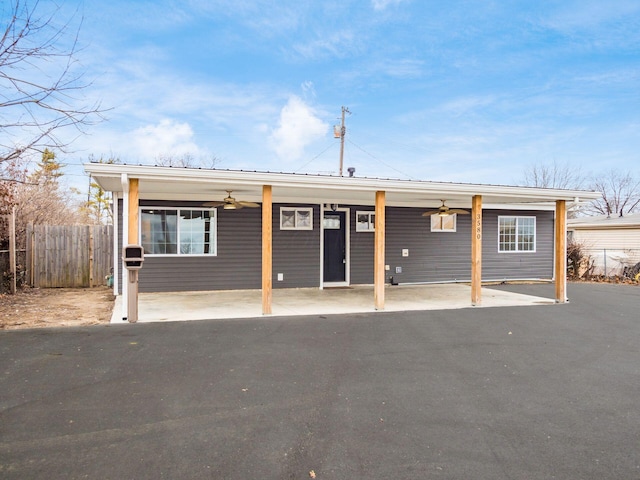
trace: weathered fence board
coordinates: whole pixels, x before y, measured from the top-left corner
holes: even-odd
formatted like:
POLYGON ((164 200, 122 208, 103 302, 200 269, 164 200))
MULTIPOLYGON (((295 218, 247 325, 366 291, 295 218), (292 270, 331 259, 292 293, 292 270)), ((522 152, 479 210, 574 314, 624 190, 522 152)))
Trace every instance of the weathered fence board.
POLYGON ((113 230, 112 226, 88 226, 82 225, 62 226, 38 225, 27 229, 27 252, 28 264, 31 269, 30 278, 33 286, 43 288, 70 287, 89 287, 104 284, 104 277, 109 274, 112 260, 113 230))

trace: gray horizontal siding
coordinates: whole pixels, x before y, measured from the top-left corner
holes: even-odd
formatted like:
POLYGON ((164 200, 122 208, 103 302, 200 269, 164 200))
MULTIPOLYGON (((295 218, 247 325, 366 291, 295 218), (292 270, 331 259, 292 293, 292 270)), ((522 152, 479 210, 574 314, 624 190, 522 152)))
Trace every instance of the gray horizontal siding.
MULTIPOLYGON (((147 257, 139 276, 139 287, 141 292, 187 291, 261 288, 261 209, 244 208, 240 210, 228 211, 217 208, 217 256, 203 256, 147 257)), ((471 226, 470 215, 458 215, 456 232, 438 233, 430 231, 430 219, 421 216, 423 208, 388 207, 386 211, 386 264, 391 267, 385 276, 387 282, 392 275, 401 283, 469 281, 471 266, 470 246, 471 226), (402 249, 409 249, 409 257, 402 257, 402 249), (402 267, 402 273, 395 274, 396 267, 402 267)), ((320 209, 318 205, 286 205, 273 204, 273 288, 317 287, 320 280, 320 209), (307 231, 279 230, 280 206, 309 206, 313 208, 313 230, 307 231), (283 273, 284 281, 278 281, 277 273, 283 273)), ((509 211, 483 210, 483 260, 482 275, 484 280, 553 278, 553 254, 554 212, 518 211, 512 215, 536 215, 537 249, 536 253, 498 253, 498 215, 507 215, 509 211)), ((352 284, 373 284, 374 233, 356 231, 355 219, 357 211, 374 211, 372 206, 350 206, 350 278, 352 284)), ((201 202, 177 202, 140 200, 141 206, 177 207, 200 207, 201 202)), ((120 227, 118 231, 119 251, 122 246, 122 200, 118 204, 120 227)))
MULTIPOLYGON (((384 277, 388 282, 391 276, 401 283, 469 281, 471 276, 471 215, 457 215, 457 232, 430 232, 430 219, 421 216, 424 209, 417 208, 387 207, 386 212, 386 236, 385 263, 391 267, 384 277), (409 257, 402 257, 402 249, 409 249, 409 257), (402 273, 396 274, 396 267, 402 267, 402 273)), ((554 212, 483 210, 483 245, 482 276, 484 280, 519 279, 549 279, 553 278, 554 232, 554 212), (498 215, 536 216, 536 253, 498 253, 498 215)), ((374 237, 372 233, 355 232, 355 210, 369 210, 352 206, 351 233, 351 280, 353 284, 373 284, 373 271, 374 237)))
POLYGON ((273 288, 312 287, 318 287, 320 280, 320 209, 318 205, 306 205, 290 204, 284 205, 274 204, 273 209, 273 288), (313 207, 313 230, 280 230, 280 210, 281 206, 294 207, 313 207), (277 273, 283 273, 283 281, 277 281, 277 273))
POLYGON ((535 279, 552 279, 554 266, 554 211, 515 211, 509 212, 494 210, 484 210, 483 218, 482 276, 484 280, 535 279), (502 215, 525 216, 536 216, 536 252, 510 253, 498 253, 498 218, 502 215))
POLYGON ((375 236, 373 232, 356 232, 356 211, 373 212, 375 209, 371 207, 366 207, 350 206, 350 280, 352 284, 373 284, 374 250, 374 238, 375 236))
POLYGON ((422 217, 424 209, 390 207, 386 213, 386 263, 391 267, 386 277, 392 276, 401 283, 448 281, 465 280, 470 278, 470 244, 471 228, 470 215, 457 215, 457 232, 431 232, 431 221, 429 217, 422 217), (409 257, 402 257, 402 249, 409 249, 409 257), (396 267, 402 267, 402 273, 395 274, 396 267))
MULTIPOLYGON (((143 268, 139 271, 139 291, 144 292, 220 290, 231 289, 261 289, 261 235, 261 209, 246 208, 230 211, 217 208, 217 256, 170 256, 164 257, 146 256, 143 268)), ((294 205, 314 207, 314 228, 310 231, 279 230, 281 205, 273 204, 273 288, 304 287, 318 286, 320 273, 319 257, 320 239, 319 207, 311 205, 294 205), (277 273, 283 273, 284 281, 277 281, 277 273)), ((177 207, 200 207, 202 202, 155 201, 141 200, 140 206, 177 207)), ((119 204, 119 219, 122 224, 122 200, 119 204)), ((122 244, 122 227, 119 231, 120 251, 122 244)))
MULTIPOLYGON (((161 257, 147 256, 139 275, 139 288, 141 292, 190 291, 237 289, 252 289, 261 288, 261 208, 245 208, 237 210, 227 210, 217 208, 217 256, 177 256, 161 257)), ((164 202, 140 200, 140 206, 191 207, 201 207, 201 202, 164 202)))

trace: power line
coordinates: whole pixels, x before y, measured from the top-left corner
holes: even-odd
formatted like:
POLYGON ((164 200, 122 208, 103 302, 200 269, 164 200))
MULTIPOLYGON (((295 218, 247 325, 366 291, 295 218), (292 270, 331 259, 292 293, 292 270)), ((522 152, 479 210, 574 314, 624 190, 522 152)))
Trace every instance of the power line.
POLYGON ((417 180, 416 178, 390 165, 376 157, 372 154, 367 151, 363 148, 356 144, 350 139, 347 139, 349 143, 350 143, 363 152, 372 158, 388 168, 389 168, 406 177, 413 180, 417 180))
POLYGON ((332 147, 336 144, 332 141, 326 148, 314 157, 312 158, 300 167, 293 172, 297 173, 315 160, 326 152, 332 147))

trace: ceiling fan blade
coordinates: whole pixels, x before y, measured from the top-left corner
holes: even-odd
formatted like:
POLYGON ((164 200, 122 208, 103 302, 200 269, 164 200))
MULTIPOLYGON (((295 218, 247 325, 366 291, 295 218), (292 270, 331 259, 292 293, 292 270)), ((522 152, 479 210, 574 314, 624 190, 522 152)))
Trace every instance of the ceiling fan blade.
POLYGON ((217 207, 223 205, 224 205, 225 202, 217 201, 212 201, 210 202, 206 202, 201 205, 204 207, 217 207))
POLYGON ((235 204, 243 207, 256 208, 260 207, 260 205, 258 203, 246 201, 236 201, 235 204))
POLYGON ((430 211, 426 211, 421 215, 425 217, 433 215, 440 213, 440 211, 438 210, 434 210, 430 211))
POLYGON ((448 210, 448 213, 466 214, 470 214, 468 213, 470 212, 462 209, 457 209, 453 208, 448 210))

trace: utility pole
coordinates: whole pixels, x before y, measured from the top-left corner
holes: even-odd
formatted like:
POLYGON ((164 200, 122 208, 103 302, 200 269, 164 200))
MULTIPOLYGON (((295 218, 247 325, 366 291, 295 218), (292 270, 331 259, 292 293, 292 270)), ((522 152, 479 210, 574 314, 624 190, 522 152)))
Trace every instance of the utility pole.
POLYGON ((341 119, 341 126, 339 135, 341 140, 340 151, 339 177, 343 175, 343 167, 344 145, 344 141, 346 132, 345 121, 345 113, 351 114, 347 107, 342 106, 341 119))

